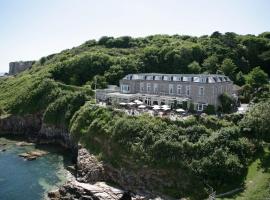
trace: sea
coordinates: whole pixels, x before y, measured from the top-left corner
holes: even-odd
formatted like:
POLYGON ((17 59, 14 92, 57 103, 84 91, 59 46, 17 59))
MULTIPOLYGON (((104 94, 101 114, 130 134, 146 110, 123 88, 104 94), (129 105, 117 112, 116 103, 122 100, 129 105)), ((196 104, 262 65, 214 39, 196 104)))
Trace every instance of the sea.
POLYGON ((70 153, 57 146, 49 145, 40 145, 38 146, 34 144, 27 146, 20 146, 18 145, 21 140, 10 138, 0 138, 0 200, 43 200, 48 199, 47 194, 48 192, 56 189, 72 177, 71 173, 66 169, 71 163, 71 158, 70 153), (40 157, 35 160, 29 161, 17 155, 38 149, 39 150, 48 151, 47 155, 40 157), (1 149, 7 149, 4 151, 1 149))

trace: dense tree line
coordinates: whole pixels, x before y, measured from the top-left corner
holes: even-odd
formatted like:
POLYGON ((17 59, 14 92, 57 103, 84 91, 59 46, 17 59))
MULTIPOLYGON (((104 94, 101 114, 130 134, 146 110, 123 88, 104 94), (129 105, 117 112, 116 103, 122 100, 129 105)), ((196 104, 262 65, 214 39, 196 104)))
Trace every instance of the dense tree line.
POLYGON ((195 37, 175 35, 171 36, 167 35, 156 35, 143 38, 119 37, 120 38, 106 37, 102 37, 99 41, 91 40, 86 42, 81 46, 68 50, 66 50, 58 54, 49 56, 40 60, 40 64, 44 65, 49 64, 54 64, 51 70, 53 78, 68 84, 82 85, 91 80, 97 75, 104 77, 104 81, 111 84, 117 84, 119 79, 125 74, 137 72, 187 73, 220 73, 228 76, 239 85, 244 85, 246 82, 244 76, 250 72, 254 68, 259 66, 265 73, 270 74, 269 66, 270 64, 270 40, 268 31, 257 36, 253 35, 239 35, 230 32, 223 34, 215 31, 212 35, 208 36, 195 37))

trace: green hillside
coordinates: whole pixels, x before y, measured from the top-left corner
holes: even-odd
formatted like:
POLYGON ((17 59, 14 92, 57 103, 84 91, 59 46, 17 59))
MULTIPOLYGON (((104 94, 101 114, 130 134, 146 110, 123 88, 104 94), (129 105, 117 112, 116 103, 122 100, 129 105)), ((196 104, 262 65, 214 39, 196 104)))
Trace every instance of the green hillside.
POLYGON ((105 161, 109 162, 116 167, 125 167, 137 171, 143 166, 165 170, 174 183, 166 188, 160 188, 156 185, 157 190, 175 197, 189 196, 193 199, 200 199, 207 196, 211 186, 218 193, 225 192, 245 184, 245 180, 250 174, 259 153, 263 154, 262 143, 270 140, 269 114, 270 110, 268 77, 270 73, 270 33, 266 32, 257 36, 215 32, 210 36, 197 37, 174 35, 157 35, 140 38, 122 37, 118 38, 104 37, 97 41, 93 40, 88 41, 81 45, 40 59, 28 70, 13 77, 0 79, 0 115, 23 115, 29 113, 43 113, 45 122, 54 125, 63 125, 67 127, 76 139, 105 161), (141 72, 186 73, 218 73, 227 75, 237 84, 243 87, 239 99, 244 102, 253 101, 254 107, 247 115, 228 114, 220 118, 213 116, 191 117, 185 121, 177 121, 173 122, 165 119, 155 118, 145 115, 137 117, 128 116, 111 108, 101 108, 93 105, 93 81, 97 80, 98 88, 102 88, 109 84, 116 84, 126 74, 141 72))

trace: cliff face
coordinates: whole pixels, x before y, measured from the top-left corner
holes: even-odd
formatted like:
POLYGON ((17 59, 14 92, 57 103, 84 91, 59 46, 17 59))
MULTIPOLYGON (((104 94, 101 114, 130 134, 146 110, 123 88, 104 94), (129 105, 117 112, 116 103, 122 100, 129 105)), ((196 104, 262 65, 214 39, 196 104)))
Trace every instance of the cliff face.
POLYGON ((55 143, 60 145, 66 148, 72 149, 76 148, 76 143, 72 139, 67 129, 63 127, 57 127, 52 125, 44 124, 42 118, 42 114, 29 114, 22 116, 12 115, 8 117, 0 119, 0 135, 10 135, 25 136, 30 139, 38 143, 55 143))
POLYGON ((19 73, 29 68, 31 68, 31 66, 36 62, 34 61, 20 61, 18 62, 10 62, 9 65, 9 75, 14 75, 19 73))
MULTIPOLYGON (((134 195, 135 199, 172 199, 166 196, 160 194, 155 191, 157 190, 161 190, 168 186, 170 187, 175 183, 173 179, 169 176, 167 172, 161 170, 149 169, 144 169, 136 170, 136 172, 131 169, 126 169, 122 168, 118 169, 112 166, 108 163, 98 161, 98 159, 84 148, 80 148, 78 151, 77 164, 77 180, 81 182, 93 184, 97 182, 112 182, 120 187, 126 191, 131 191, 137 193, 134 195)), ((181 182, 182 186, 185 187, 185 183, 184 185, 181 180, 177 182, 181 182)), ((184 181, 186 179, 182 176, 184 181)))

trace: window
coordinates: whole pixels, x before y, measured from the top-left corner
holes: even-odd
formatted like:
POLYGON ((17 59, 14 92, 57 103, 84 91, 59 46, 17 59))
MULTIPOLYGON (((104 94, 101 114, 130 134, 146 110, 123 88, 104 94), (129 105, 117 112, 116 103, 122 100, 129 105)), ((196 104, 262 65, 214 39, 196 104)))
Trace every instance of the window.
POLYGON ((200 82, 200 77, 193 77, 193 82, 200 82))
POLYGON ((190 82, 191 81, 191 77, 183 77, 183 82, 190 82))
POLYGON ((186 95, 189 96, 190 94, 190 86, 186 86, 186 95))
POLYGON ((173 76, 173 81, 181 81, 181 77, 179 76, 173 76))
POLYGON ((182 91, 181 93, 182 87, 181 85, 177 85, 177 94, 180 95, 181 95, 182 91))
POLYGON ((147 92, 150 92, 151 88, 151 87, 150 83, 147 83, 147 92))
POLYGON ((202 104, 199 103, 197 106, 197 110, 199 111, 203 111, 203 107, 202 104))
POLYGON ((154 93, 157 94, 158 94, 158 84, 155 83, 154 86, 154 93))
POLYGON ((121 85, 121 92, 124 93, 129 93, 130 89, 129 85, 121 85))
POLYGON ((166 81, 170 80, 169 79, 169 77, 167 76, 163 76, 163 80, 166 81))
POLYGON ((144 90, 144 83, 142 81, 140 84, 140 91, 143 92, 144 90))
POLYGON ((171 84, 169 84, 169 94, 173 94, 173 85, 171 84))
POLYGON ((204 96, 204 87, 199 87, 199 96, 204 96))
POLYGON ((202 111, 206 109, 207 108, 207 104, 203 103, 198 103, 197 105, 197 109, 198 111, 202 111))
POLYGON ((147 77, 146 75, 146 80, 153 80, 153 76, 148 75, 147 77))
POLYGON ((162 76, 156 76, 155 75, 154 80, 162 80, 162 76))

